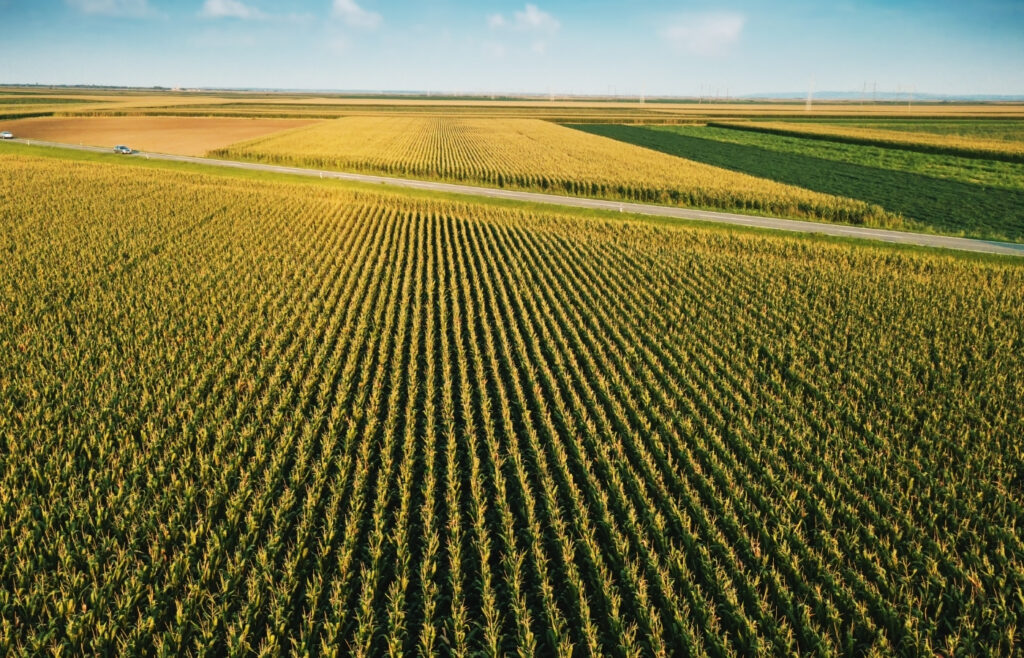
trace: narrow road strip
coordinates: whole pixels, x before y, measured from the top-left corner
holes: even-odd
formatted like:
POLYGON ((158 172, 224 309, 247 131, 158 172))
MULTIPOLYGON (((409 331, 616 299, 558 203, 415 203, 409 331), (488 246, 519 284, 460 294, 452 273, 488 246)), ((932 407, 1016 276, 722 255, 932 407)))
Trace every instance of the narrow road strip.
MULTIPOLYGON (((710 222, 793 232, 810 233, 947 249, 1024 257, 1024 244, 1002 242, 805 221, 655 205, 613 201, 410 179, 216 159, 159 153, 137 152, 128 157, 172 161, 328 179, 334 179, 479 197, 485 197, 544 204, 710 222)), ((52 147, 110 154, 113 149, 24 139, 9 140, 28 145, 52 147)))

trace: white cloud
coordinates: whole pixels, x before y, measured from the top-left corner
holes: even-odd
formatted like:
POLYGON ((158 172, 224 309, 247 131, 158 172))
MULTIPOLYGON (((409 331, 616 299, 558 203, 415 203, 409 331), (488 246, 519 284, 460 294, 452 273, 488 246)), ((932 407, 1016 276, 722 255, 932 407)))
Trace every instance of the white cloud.
POLYGON ((552 34, 560 28, 560 22, 549 13, 539 9, 535 4, 527 3, 523 10, 514 12, 512 19, 507 19, 501 14, 492 14, 487 17, 488 26, 493 29, 499 29, 510 27, 518 31, 552 34))
POLYGON ((382 19, 380 14, 365 9, 358 5, 356 0, 333 0, 333 15, 340 19, 348 25, 354 27, 371 29, 376 27, 381 23, 382 19))
POLYGON ((551 33, 557 31, 561 23, 550 14, 538 8, 536 5, 527 3, 523 11, 516 11, 514 15, 516 28, 525 30, 551 33))
MULTIPOLYGON (((527 2, 523 10, 514 12, 510 19, 501 14, 493 14, 488 16, 487 21, 488 25, 492 30, 505 31, 512 33, 518 33, 522 39, 530 39, 528 50, 539 55, 543 55, 547 49, 548 42, 561 27, 560 22, 549 13, 542 10, 536 5, 527 2)), ((524 42, 522 49, 528 48, 524 42)))
POLYGON ((68 5, 84 13, 110 16, 127 17, 141 17, 152 16, 157 13, 149 6, 148 0, 66 0, 68 5))
POLYGON ((692 14, 681 17, 661 31, 661 36, 677 49, 701 56, 712 56, 725 54, 739 39, 746 22, 746 17, 742 14, 734 12, 711 12, 699 14, 692 14))
POLYGON ((237 18, 247 20, 259 20, 266 19, 268 16, 263 12, 258 9, 250 7, 239 0, 206 0, 200 14, 201 16, 211 18, 237 18))

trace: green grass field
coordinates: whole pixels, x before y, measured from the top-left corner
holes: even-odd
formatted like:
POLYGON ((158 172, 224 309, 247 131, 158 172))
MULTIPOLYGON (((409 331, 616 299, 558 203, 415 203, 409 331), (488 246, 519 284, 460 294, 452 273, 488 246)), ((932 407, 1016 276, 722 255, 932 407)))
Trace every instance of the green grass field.
POLYGON ((859 199, 904 216, 909 228, 989 239, 1024 241, 1024 164, 920 153, 898 149, 856 145, 716 127, 647 127, 612 125, 578 125, 578 129, 696 161, 826 193, 859 199))

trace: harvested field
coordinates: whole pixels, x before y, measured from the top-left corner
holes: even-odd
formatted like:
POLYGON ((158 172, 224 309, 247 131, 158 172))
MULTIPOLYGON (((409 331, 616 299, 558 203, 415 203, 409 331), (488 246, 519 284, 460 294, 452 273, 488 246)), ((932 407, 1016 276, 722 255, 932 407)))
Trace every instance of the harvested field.
POLYGON ((224 147, 234 143, 309 125, 315 121, 291 119, 254 119, 186 117, 46 117, 0 122, 0 130, 9 130, 21 137, 51 141, 113 147, 117 144, 126 144, 141 150, 187 155, 201 156, 212 150, 224 147))

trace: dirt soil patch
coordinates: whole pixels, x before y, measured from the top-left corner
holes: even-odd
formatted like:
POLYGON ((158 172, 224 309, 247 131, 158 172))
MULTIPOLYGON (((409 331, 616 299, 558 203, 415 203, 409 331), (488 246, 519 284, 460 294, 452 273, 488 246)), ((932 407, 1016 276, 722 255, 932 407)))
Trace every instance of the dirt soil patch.
POLYGON ((208 152, 234 143, 316 123, 312 120, 186 117, 47 117, 4 121, 0 121, 0 130, 10 131, 18 137, 48 141, 112 147, 121 143, 137 150, 186 155, 203 156, 208 152))

